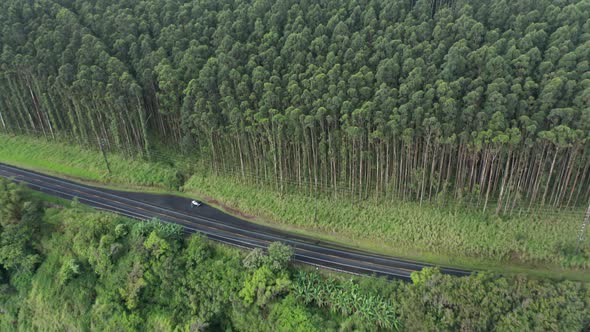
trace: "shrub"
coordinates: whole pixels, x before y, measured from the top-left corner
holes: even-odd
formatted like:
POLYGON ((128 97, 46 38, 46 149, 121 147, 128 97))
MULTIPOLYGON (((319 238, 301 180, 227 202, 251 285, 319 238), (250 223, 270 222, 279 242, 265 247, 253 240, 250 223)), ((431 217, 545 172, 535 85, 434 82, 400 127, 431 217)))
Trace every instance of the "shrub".
POLYGON ((69 258, 64 261, 59 271, 58 276, 58 280, 60 285, 65 285, 66 283, 80 274, 80 267, 74 258, 69 258))
POLYGON ((294 255, 293 249, 289 246, 283 243, 279 242, 274 242, 269 245, 268 251, 268 256, 266 262, 273 271, 278 271, 286 268, 292 259, 294 255))

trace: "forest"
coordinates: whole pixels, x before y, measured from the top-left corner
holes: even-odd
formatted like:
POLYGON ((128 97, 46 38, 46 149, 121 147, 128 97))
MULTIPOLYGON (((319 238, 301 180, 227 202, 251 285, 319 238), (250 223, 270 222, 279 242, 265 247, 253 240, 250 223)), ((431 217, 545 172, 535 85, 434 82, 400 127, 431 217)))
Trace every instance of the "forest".
POLYGON ((361 200, 370 197, 426 203, 441 198, 463 201, 484 211, 506 214, 518 210, 587 206, 590 192, 590 0, 472 0, 344 0, 334 1, 206 0, 184 1, 45 0, 33 1, 5 0, 0 5, 0 131, 56 138, 157 161, 163 149, 204 162, 212 170, 251 181, 269 183, 278 191, 326 192, 331 195, 361 200))
POLYGON ((427 269, 413 274, 411 283, 374 278, 335 274, 292 264, 292 248, 277 242, 264 250, 243 251, 210 242, 199 234, 184 236, 179 227, 157 221, 137 222, 112 214, 93 210, 74 201, 70 203, 36 195, 24 187, 0 178, 0 330, 7 331, 209 331, 440 331, 458 330, 471 331, 531 331, 536 330, 585 331, 590 328, 590 287, 588 283, 531 279, 524 276, 502 276, 485 272, 459 278, 443 275, 435 269, 427 269))

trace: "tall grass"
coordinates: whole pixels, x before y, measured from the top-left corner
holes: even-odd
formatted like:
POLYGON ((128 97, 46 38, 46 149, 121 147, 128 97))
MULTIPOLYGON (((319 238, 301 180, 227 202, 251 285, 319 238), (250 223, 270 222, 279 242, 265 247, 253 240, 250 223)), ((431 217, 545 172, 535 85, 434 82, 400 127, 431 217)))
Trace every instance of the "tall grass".
POLYGON ((115 154, 108 154, 108 161, 113 174, 109 174, 102 154, 98 151, 85 150, 77 146, 69 145, 55 141, 49 142, 34 138, 22 136, 10 136, 0 133, 0 161, 51 172, 58 173, 81 179, 134 186, 152 186, 166 188, 174 188, 176 184, 176 171, 170 166, 158 163, 149 163, 143 160, 136 160, 125 158, 115 154))
POLYGON ((335 234, 348 243, 358 241, 361 246, 367 243, 373 248, 391 249, 400 253, 413 253, 419 255, 433 253, 441 256, 476 257, 499 262, 510 261, 534 264, 550 263, 566 267, 589 268, 590 241, 585 241, 577 255, 575 251, 582 216, 577 214, 549 214, 542 216, 501 217, 472 210, 408 202, 395 202, 380 200, 371 200, 355 203, 345 200, 319 196, 317 203, 313 196, 292 193, 281 195, 267 187, 241 184, 238 180, 211 175, 191 177, 184 187, 188 191, 195 191, 216 199, 249 214, 261 216, 265 219, 328 235, 335 234))

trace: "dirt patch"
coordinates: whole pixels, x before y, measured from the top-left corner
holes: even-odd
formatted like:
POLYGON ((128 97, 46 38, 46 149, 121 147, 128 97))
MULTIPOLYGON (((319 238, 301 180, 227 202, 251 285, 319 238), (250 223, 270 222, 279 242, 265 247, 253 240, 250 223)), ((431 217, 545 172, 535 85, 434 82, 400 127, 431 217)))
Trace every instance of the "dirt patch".
POLYGON ((509 259, 511 262, 515 262, 519 263, 523 262, 522 256, 520 252, 513 250, 509 252, 509 259))
POLYGON ((207 204, 220 207, 223 210, 231 214, 244 219, 257 220, 259 220, 256 216, 248 214, 242 211, 230 206, 223 203, 216 199, 210 197, 204 196, 202 196, 204 201, 208 203, 207 204))
POLYGON ((218 200, 207 197, 204 198, 204 199, 208 204, 213 205, 219 205, 221 204, 218 200))
POLYGON ((231 214, 233 214, 245 219, 256 219, 256 216, 250 215, 243 212, 239 210, 228 206, 224 204, 221 204, 222 209, 226 210, 227 211, 231 214))

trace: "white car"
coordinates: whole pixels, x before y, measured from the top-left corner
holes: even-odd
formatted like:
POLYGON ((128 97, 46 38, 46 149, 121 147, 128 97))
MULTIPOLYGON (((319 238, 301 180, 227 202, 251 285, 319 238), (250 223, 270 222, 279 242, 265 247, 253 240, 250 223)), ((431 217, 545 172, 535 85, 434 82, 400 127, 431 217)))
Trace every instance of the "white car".
POLYGON ((196 207, 198 207, 202 205, 203 204, 195 200, 192 200, 191 203, 191 208, 196 207))

